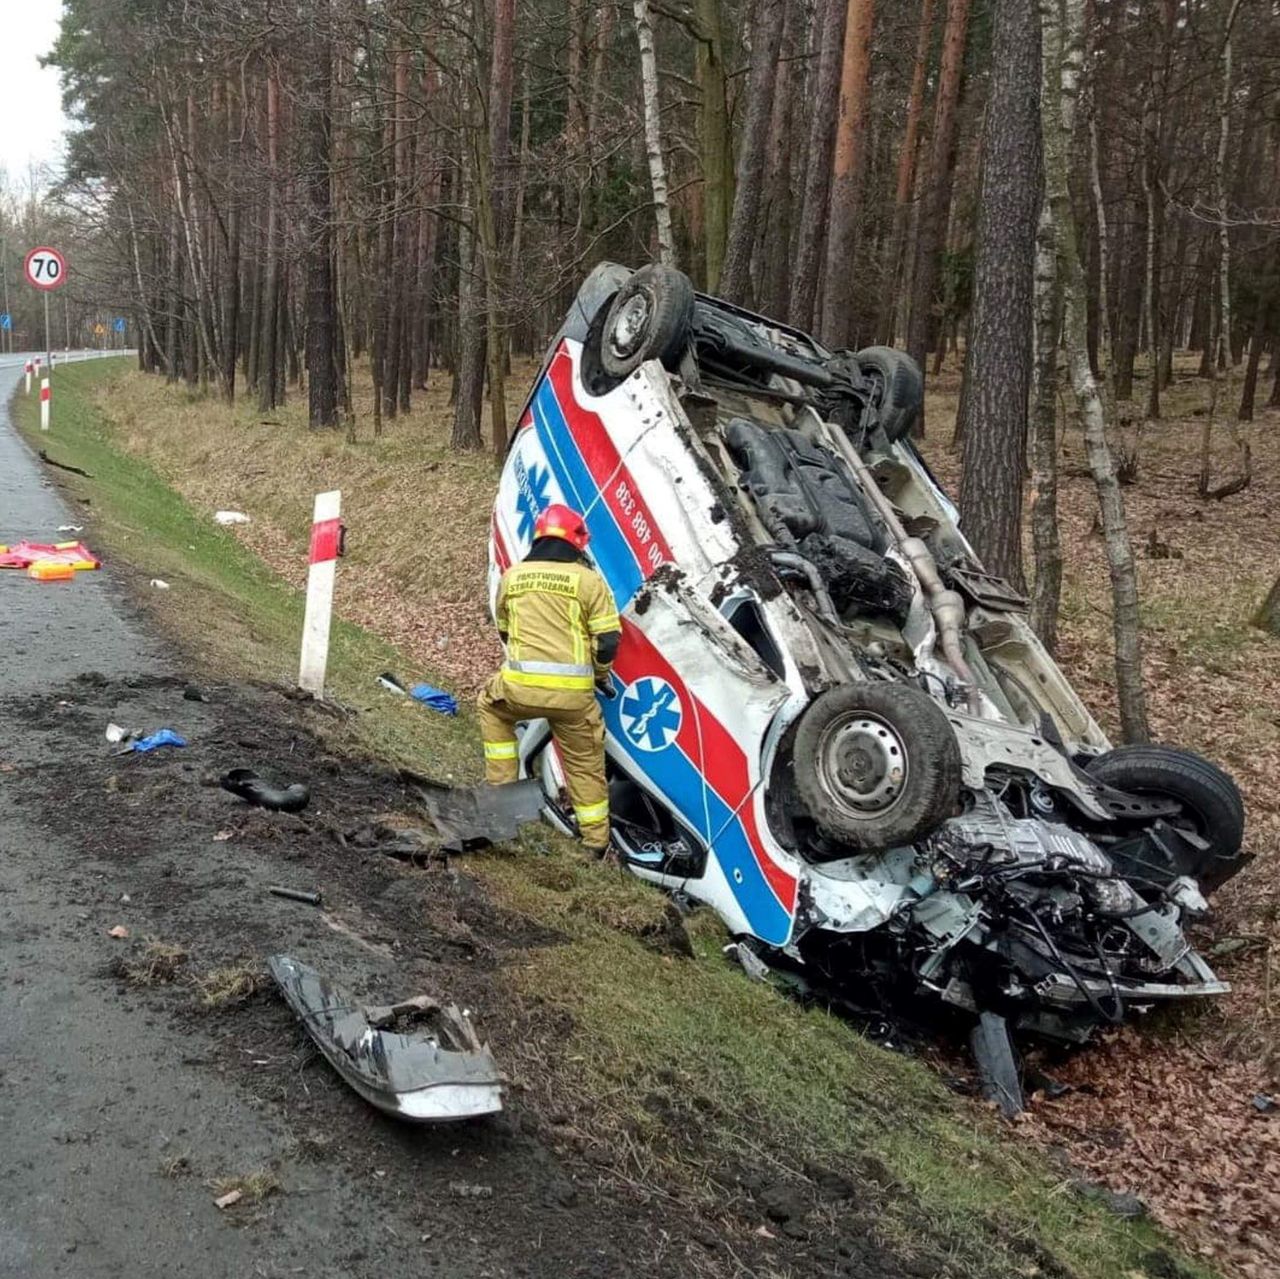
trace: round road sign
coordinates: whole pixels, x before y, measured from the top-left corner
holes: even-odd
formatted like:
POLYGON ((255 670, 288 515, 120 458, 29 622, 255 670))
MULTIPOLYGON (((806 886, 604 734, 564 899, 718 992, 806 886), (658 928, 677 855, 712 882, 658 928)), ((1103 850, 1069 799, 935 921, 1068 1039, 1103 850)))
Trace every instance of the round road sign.
POLYGON ((50 291, 60 287, 66 280, 66 262, 61 253, 50 247, 38 247, 31 250, 25 258, 24 273, 28 283, 40 290, 50 291))

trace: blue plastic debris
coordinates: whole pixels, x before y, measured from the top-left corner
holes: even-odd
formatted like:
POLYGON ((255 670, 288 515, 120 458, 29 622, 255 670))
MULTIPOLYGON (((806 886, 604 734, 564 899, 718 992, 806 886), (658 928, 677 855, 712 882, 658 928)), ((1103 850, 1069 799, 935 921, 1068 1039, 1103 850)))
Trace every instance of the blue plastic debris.
POLYGON ((457 701, 453 696, 442 690, 421 682, 410 689, 411 696, 423 704, 437 711, 450 716, 456 716, 458 709, 457 701))
POLYGON ((148 736, 134 742, 133 747, 134 752, 148 752, 164 746, 186 747, 187 741, 169 728, 163 728, 148 736))

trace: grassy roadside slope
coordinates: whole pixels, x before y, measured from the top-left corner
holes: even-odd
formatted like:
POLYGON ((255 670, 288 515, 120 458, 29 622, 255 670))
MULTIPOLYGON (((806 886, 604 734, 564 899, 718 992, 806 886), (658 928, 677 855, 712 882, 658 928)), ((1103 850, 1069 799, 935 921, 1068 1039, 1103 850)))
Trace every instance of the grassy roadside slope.
MULTIPOLYGON (((878 1048, 832 1017, 799 1007, 746 980, 718 957, 719 931, 709 918, 695 921, 696 960, 676 959, 652 944, 662 914, 659 895, 579 858, 577 852, 535 830, 522 848, 468 862, 499 900, 564 940, 527 951, 508 977, 527 1001, 562 1013, 563 1035, 531 1043, 514 1069, 542 1115, 557 1115, 570 1141, 598 1164, 603 1175, 631 1181, 659 1205, 670 1194, 751 1229, 764 1220, 760 1181, 811 1195, 815 1184, 848 1186, 835 1206, 809 1211, 803 1228, 814 1235, 830 1226, 826 1212, 878 1248, 915 1259, 919 1275, 1132 1277, 1208 1273, 1174 1261, 1158 1233, 1145 1223, 1123 1223, 1069 1189, 1066 1176, 1006 1140, 988 1114, 949 1095, 929 1068, 878 1048)), ((37 440, 54 458, 86 469, 93 478, 65 477, 71 494, 89 499, 94 541, 110 565, 119 557, 137 577, 139 596, 181 643, 228 674, 290 678, 301 620, 301 597, 253 552, 169 487, 166 478, 185 488, 179 467, 161 473, 124 450, 137 393, 156 394, 121 362, 60 368, 55 431, 37 440), (155 575, 170 581, 170 592, 150 591, 144 583, 155 575)), ((450 722, 378 693, 372 679, 382 668, 430 678, 434 670, 363 629, 339 624, 330 668, 332 693, 363 710, 355 719, 356 744, 437 774, 470 772, 477 752, 469 717, 450 722)), ((403 440, 356 447, 317 439, 284 419, 269 447, 244 454, 270 484, 269 449, 304 455, 310 467, 324 449, 361 451, 375 483, 380 449, 404 448, 403 440)), ((213 403, 184 405, 179 392, 168 392, 177 430, 228 412, 213 403)), ((438 456, 440 491, 474 496, 478 470, 453 476, 438 456)), ((305 528, 312 484, 298 485, 293 520, 305 528)), ((785 1239, 777 1245, 777 1275, 816 1273, 791 1268, 785 1239)), ((222 420, 199 444, 214 448, 235 425, 222 420)), ((19 399, 16 419, 31 433, 34 405, 19 399)), ((290 489, 275 490, 281 509, 290 504, 290 489)))

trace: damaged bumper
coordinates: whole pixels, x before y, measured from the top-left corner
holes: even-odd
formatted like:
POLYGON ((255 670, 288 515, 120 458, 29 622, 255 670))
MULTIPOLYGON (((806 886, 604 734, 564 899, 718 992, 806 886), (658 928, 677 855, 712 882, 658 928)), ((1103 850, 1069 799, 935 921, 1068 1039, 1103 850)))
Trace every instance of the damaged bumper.
POLYGON ((363 1006, 313 969, 286 955, 270 957, 267 965, 287 1004, 302 1022, 324 1057, 350 1087, 377 1109, 396 1118, 423 1123, 449 1122, 496 1113, 502 1108, 503 1084, 496 1062, 486 1046, 481 1043, 467 1014, 424 995, 386 1006, 363 1006))

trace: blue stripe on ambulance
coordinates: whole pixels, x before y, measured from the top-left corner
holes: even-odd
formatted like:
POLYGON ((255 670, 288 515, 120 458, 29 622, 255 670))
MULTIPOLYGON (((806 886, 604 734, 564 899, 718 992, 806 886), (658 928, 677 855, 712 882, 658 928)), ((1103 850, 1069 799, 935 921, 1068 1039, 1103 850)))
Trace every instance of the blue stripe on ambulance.
MULTIPOLYGON (((709 844, 714 833, 715 853, 730 888, 754 934, 770 944, 784 945, 790 933, 791 916, 774 894, 751 849, 743 822, 712 788, 703 775, 675 743, 658 752, 643 752, 632 744, 620 723, 623 683, 615 675, 613 682, 620 695, 602 705, 607 730, 615 742, 625 751, 636 769, 649 777, 682 816, 688 826, 709 844)), ((695 713, 689 706, 684 713, 695 713)))
POLYGON ((599 490, 582 457, 549 379, 544 377, 533 400, 535 430, 554 474, 568 500, 584 513, 591 540, 591 553, 597 567, 610 587, 620 612, 643 586, 644 578, 634 554, 603 497, 598 500, 599 490))
MULTIPOLYGON (((770 944, 783 945, 790 934, 791 916, 774 895, 753 853, 743 822, 709 785, 704 775, 675 745, 661 752, 643 752, 634 747, 620 725, 621 696, 603 704, 606 726, 615 742, 626 752, 637 772, 646 775, 679 813, 688 826, 709 843, 715 834, 714 851, 730 888, 754 934, 770 944)), ((576 500, 586 513, 593 559, 612 591, 620 612, 643 585, 644 576, 604 497, 597 501, 599 490, 583 458, 548 377, 544 377, 532 401, 534 427, 550 467, 568 502, 576 500)), ((615 675, 614 683, 621 693, 623 686, 615 675)))

